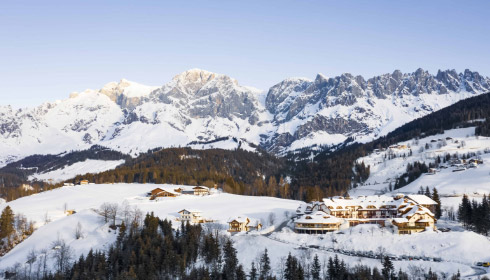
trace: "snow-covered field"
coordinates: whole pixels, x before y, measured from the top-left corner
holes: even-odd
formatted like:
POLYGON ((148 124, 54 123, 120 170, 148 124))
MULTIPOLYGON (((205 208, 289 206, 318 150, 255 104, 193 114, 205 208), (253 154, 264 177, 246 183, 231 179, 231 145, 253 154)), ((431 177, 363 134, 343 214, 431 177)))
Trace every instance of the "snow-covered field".
MULTIPOLYGON (((371 226, 356 227, 341 234, 337 233, 315 236, 296 234, 287 226, 267 236, 270 231, 283 225, 295 211, 300 202, 269 197, 255 197, 234 195, 216 192, 211 195, 202 197, 187 195, 174 198, 160 198, 154 201, 149 200, 146 193, 157 187, 173 190, 179 186, 171 185, 137 184, 106 184, 99 185, 69 186, 19 199, 8 203, 0 204, 0 209, 9 204, 16 213, 22 213, 35 222, 37 229, 32 235, 0 259, 0 271, 17 263, 24 264, 30 250, 34 249, 38 252, 43 249, 51 250, 53 242, 61 237, 74 251, 76 255, 85 254, 91 249, 104 250, 116 239, 116 232, 110 229, 100 216, 93 211, 105 202, 121 204, 126 203, 133 207, 138 207, 143 213, 154 212, 157 216, 175 221, 179 211, 185 208, 197 209, 203 211, 203 216, 217 221, 212 226, 221 229, 226 234, 228 218, 244 216, 261 220, 264 226, 262 233, 240 233, 233 236, 240 260, 246 268, 267 248, 273 263, 272 267, 278 271, 282 269, 280 262, 290 252, 301 259, 311 258, 317 253, 321 260, 333 257, 336 253, 321 249, 297 247, 306 245, 318 245, 322 247, 349 250, 370 250, 375 251, 380 247, 385 248, 388 253, 437 257, 443 258, 444 262, 414 261, 395 261, 396 267, 407 269, 411 264, 446 273, 455 273, 458 269, 465 275, 471 275, 475 271, 470 267, 473 261, 485 260, 486 254, 490 249, 490 240, 470 232, 456 232, 446 233, 430 232, 408 236, 393 235, 386 229, 380 230, 371 226), (79 222, 82 227, 83 239, 75 239, 75 228, 79 222), (76 214, 68 216, 64 213, 65 203, 68 209, 76 210, 76 214), (270 213, 274 213, 274 222, 270 223, 270 213), (51 222, 44 223, 47 216, 51 222), (334 244, 332 238, 337 239, 334 244)), ((373 266, 380 266, 379 260, 345 255, 339 255, 351 266, 361 263, 373 266)), ((178 227, 178 221, 173 224, 178 227)))
POLYGON ((124 163, 124 160, 104 161, 106 160, 87 160, 75 163, 71 165, 66 166, 63 168, 43 173, 37 173, 32 175, 27 179, 31 180, 45 181, 58 182, 70 179, 76 177, 77 175, 81 175, 89 173, 98 173, 113 169, 120 165, 124 163))

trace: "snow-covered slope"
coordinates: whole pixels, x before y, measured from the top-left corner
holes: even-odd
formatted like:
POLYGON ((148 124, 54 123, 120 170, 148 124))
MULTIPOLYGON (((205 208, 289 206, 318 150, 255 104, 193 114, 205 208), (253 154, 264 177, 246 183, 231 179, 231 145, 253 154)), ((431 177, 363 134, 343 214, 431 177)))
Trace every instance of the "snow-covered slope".
POLYGON ((111 161, 99 160, 86 160, 82 162, 77 162, 59 169, 42 173, 36 173, 30 176, 29 175, 29 180, 43 181, 54 182, 58 182, 70 179, 76 177, 77 175, 81 175, 89 173, 98 173, 109 170, 113 169, 125 162, 124 160, 115 160, 111 161))
MULTIPOLYGON (((419 256, 442 257, 444 262, 422 261, 395 261, 396 270, 401 267, 406 270, 410 264, 437 272, 456 273, 459 269, 464 276, 475 273, 470 267, 473 261, 488 261, 486 253, 490 248, 490 241, 482 236, 469 232, 460 232, 444 233, 429 232, 413 235, 400 236, 370 225, 364 225, 347 230, 340 234, 335 233, 313 236, 293 233, 287 226, 270 235, 264 234, 282 226, 294 212, 301 202, 268 197, 254 197, 217 193, 201 197, 189 195, 175 198, 162 198, 152 201, 145 194, 156 187, 173 190, 179 186, 172 185, 134 184, 115 184, 113 185, 90 185, 65 187, 19 199, 5 204, 0 204, 0 209, 8 205, 17 213, 22 213, 36 222, 37 230, 28 238, 0 259, 0 270, 13 266, 17 263, 23 266, 30 251, 34 249, 39 257, 46 248, 48 256, 53 253, 52 244, 58 239, 62 239, 73 249, 75 258, 81 254, 85 254, 92 248, 96 250, 105 250, 115 241, 117 232, 110 229, 100 216, 94 212, 103 202, 118 203, 121 208, 125 203, 130 209, 139 208, 143 213, 154 212, 158 217, 172 220, 175 227, 180 227, 176 219, 180 210, 187 208, 201 210, 204 217, 215 220, 213 224, 204 226, 219 230, 223 234, 228 234, 226 231, 229 218, 244 216, 261 220, 264 226, 264 233, 235 234, 232 238, 237 249, 239 259, 248 271, 250 264, 267 248, 272 261, 273 273, 280 274, 283 267, 278 263, 290 252, 302 259, 307 258, 311 259, 317 253, 322 261, 337 254, 322 248, 329 248, 353 251, 376 251, 382 246, 389 254, 419 256), (81 226, 83 238, 77 240, 74 235, 78 222, 81 226), (66 203, 67 208, 78 212, 68 217, 63 210, 66 203), (304 247, 317 244, 319 249, 304 247), (269 217, 272 212, 275 216, 273 223, 269 217), (49 218, 49 222, 45 224, 45 217, 49 218)), ((379 260, 339 254, 351 266, 361 263, 372 266, 380 266, 379 260)), ((49 257, 49 266, 53 267, 53 258, 49 257)), ((118 218, 123 218, 122 209, 118 218)))
POLYGON ((354 137, 358 141, 367 141, 385 134, 402 124, 454 103, 462 99, 490 91, 490 79, 468 70, 458 74, 454 70, 440 71, 434 76, 420 69, 413 73, 404 74, 399 71, 365 80, 360 76, 345 74, 331 79, 319 74, 314 81, 303 78, 286 79, 266 92, 242 85, 228 76, 197 69, 192 69, 176 76, 162 87, 147 86, 125 80, 109 83, 99 90, 89 90, 79 93, 72 93, 69 99, 45 104, 35 108, 14 109, 8 106, 0 107, 0 166, 19 158, 34 154, 54 154, 71 150, 82 150, 96 144, 134 155, 155 147, 184 146, 192 142, 205 142, 224 137, 233 137, 256 145, 278 154, 304 147, 315 145, 328 145, 341 143, 348 137, 354 137))

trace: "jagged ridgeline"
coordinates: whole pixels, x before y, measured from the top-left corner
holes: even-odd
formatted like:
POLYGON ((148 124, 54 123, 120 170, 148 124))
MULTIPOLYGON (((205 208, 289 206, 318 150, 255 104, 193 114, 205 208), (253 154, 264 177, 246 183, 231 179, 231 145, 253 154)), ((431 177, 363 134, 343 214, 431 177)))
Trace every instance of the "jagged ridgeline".
MULTIPOLYGON (((97 174, 84 174, 69 181, 77 182, 83 178, 95 183, 125 182, 186 184, 193 185, 199 184, 211 187, 216 185, 231 193, 254 195, 264 195, 305 200, 311 200, 331 195, 345 194, 354 185, 369 178, 369 167, 361 163, 355 164, 356 159, 363 157, 377 148, 384 148, 396 143, 424 136, 434 135, 453 128, 475 126, 477 135, 490 136, 490 123, 486 120, 490 119, 490 94, 488 93, 463 100, 451 106, 403 125, 386 136, 365 144, 352 143, 353 139, 349 139, 334 149, 326 149, 318 154, 313 160, 298 160, 302 156, 279 157, 263 152, 251 152, 240 149, 230 150, 215 149, 203 150, 194 150, 190 148, 172 148, 151 150, 135 158, 100 147, 95 147, 90 150, 54 156, 33 156, 0 169, 0 176, 4 182, 10 181, 13 185, 21 182, 35 170, 29 167, 43 167, 38 172, 50 170, 68 163, 86 159, 126 159, 125 164, 115 169, 97 174)), ((312 152, 304 149, 305 154, 312 152)))
POLYGON ((453 105, 403 125, 387 135, 376 140, 365 144, 349 144, 350 139, 341 147, 332 152, 326 150, 318 154, 313 161, 301 161, 292 169, 293 173, 291 187, 297 198, 309 200, 326 195, 345 194, 353 184, 363 181, 369 174, 369 167, 362 164, 355 164, 356 159, 367 155, 375 149, 384 148, 399 142, 426 136, 435 135, 449 129, 467 127, 476 127, 476 135, 490 136, 490 92, 482 95, 460 101, 453 105))
POLYGON ((195 150, 188 148, 171 148, 167 149, 156 149, 143 154, 136 158, 127 160, 125 164, 115 169, 97 174, 88 174, 74 178, 71 182, 77 182, 83 178, 96 183, 130 182, 147 183, 164 183, 194 185, 198 184, 212 187, 217 186, 223 188, 226 192, 251 195, 290 196, 281 193, 278 187, 287 165, 284 159, 273 156, 266 153, 256 153, 238 149, 233 151, 220 149, 200 150, 195 150))

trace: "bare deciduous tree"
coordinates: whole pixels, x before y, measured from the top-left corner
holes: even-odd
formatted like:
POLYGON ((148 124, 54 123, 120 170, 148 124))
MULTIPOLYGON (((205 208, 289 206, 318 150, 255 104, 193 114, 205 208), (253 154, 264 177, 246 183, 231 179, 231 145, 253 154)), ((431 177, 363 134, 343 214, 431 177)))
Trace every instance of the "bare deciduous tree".
POLYGON ((268 219, 269 225, 273 225, 276 219, 275 214, 272 212, 271 212, 268 217, 268 219))
POLYGON ((26 262, 29 266, 29 274, 28 278, 31 279, 32 275, 32 266, 35 262, 37 258, 37 253, 33 247, 29 252, 27 256, 27 258, 26 262))
POLYGON ((110 207, 111 209, 110 203, 104 202, 99 208, 97 212, 97 213, 103 217, 105 223, 107 223, 109 221, 110 213, 110 207))
POLYGON ((122 218, 124 222, 126 225, 130 225, 131 223, 131 208, 128 201, 126 200, 124 200, 121 205, 121 210, 122 218))
POLYGON ((49 217, 47 210, 44 215, 43 220, 45 225, 51 222, 51 220, 50 215, 49 217))
POLYGON ((60 238, 57 239, 57 240, 52 243, 52 248, 54 249, 53 258, 57 267, 57 272, 62 273, 64 273, 69 267, 71 261, 73 257, 73 253, 71 248, 70 246, 66 244, 64 240, 60 238))
POLYGON ((75 234, 74 232, 75 237, 77 240, 81 238, 83 238, 82 226, 80 222, 78 222, 76 227, 75 230, 75 234))
POLYGON ((117 203, 113 203, 109 204, 109 220, 111 220, 113 225, 115 226, 116 224, 117 215, 119 207, 117 203))

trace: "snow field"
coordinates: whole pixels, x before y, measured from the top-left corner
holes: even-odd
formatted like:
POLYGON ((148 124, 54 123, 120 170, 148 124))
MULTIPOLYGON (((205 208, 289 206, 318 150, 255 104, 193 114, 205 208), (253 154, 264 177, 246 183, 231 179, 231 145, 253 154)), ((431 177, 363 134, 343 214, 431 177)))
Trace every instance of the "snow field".
POLYGON ((59 182, 67 180, 76 177, 77 175, 81 175, 89 173, 98 173, 113 169, 125 162, 124 160, 105 161, 103 160, 86 160, 82 162, 77 162, 71 165, 66 166, 63 168, 39 174, 33 174, 27 179, 31 180, 46 181, 59 182))

